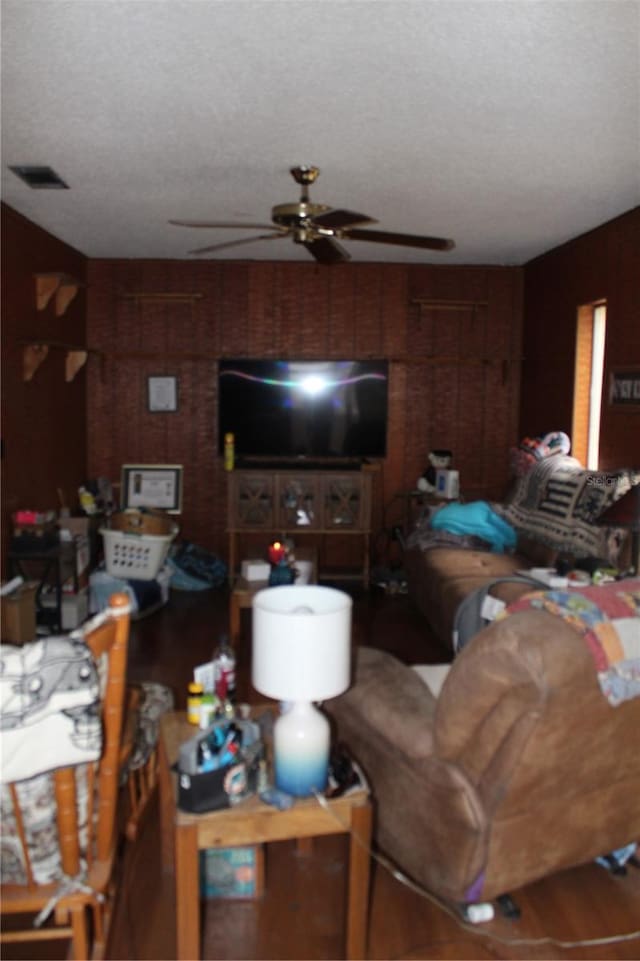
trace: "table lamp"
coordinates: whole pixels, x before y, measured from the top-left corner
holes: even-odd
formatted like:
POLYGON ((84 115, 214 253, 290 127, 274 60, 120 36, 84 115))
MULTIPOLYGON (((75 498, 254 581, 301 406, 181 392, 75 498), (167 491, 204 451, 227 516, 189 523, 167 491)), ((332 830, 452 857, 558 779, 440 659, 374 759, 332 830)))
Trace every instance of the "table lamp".
POLYGON ((329 721, 311 702, 323 701, 344 692, 349 687, 351 656, 350 646, 352 599, 342 591, 318 585, 268 587, 258 592, 253 599, 253 629, 252 684, 258 691, 287 705, 274 727, 274 762, 276 787, 293 796, 304 797, 325 789, 327 781, 330 737, 329 721))

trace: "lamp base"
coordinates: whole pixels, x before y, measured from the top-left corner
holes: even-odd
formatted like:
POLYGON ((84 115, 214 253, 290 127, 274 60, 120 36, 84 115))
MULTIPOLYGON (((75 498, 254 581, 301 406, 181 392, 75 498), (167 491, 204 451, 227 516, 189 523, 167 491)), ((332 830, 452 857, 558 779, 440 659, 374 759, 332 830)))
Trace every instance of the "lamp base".
POLYGON ((271 587, 283 585, 290 585, 294 583, 295 577, 295 572, 286 561, 282 561, 277 564, 271 566, 268 582, 271 587))
POLYGON ((277 788, 293 796, 304 797, 312 795, 314 791, 323 792, 327 784, 330 737, 329 721, 309 702, 294 702, 287 712, 279 717, 274 727, 274 751, 275 783, 277 788))

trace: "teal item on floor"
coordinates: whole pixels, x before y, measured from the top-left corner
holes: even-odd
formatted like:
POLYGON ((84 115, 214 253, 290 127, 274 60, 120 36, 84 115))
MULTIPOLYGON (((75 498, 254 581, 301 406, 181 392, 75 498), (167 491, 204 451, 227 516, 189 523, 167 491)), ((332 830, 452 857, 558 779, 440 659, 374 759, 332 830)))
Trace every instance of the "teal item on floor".
POLYGON ((513 527, 496 514, 486 501, 476 501, 467 504, 455 503, 448 504, 440 509, 433 515, 430 525, 434 530, 445 530, 455 534, 464 535, 474 535, 489 543, 493 552, 503 552, 508 549, 516 548, 516 533, 513 527))

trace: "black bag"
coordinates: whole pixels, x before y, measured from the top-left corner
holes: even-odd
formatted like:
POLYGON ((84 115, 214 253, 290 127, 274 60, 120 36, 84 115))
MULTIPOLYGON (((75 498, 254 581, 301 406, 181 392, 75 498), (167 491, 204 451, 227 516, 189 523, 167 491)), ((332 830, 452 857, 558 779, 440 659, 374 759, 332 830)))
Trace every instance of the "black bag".
POLYGON ((178 783, 177 804, 181 810, 191 813, 199 813, 226 808, 255 792, 259 762, 263 755, 263 747, 258 724, 251 721, 235 720, 231 723, 242 732, 241 748, 237 756, 229 763, 217 769, 197 774, 197 758, 201 743, 207 740, 216 728, 229 727, 229 720, 220 720, 190 739, 181 746, 179 759, 176 766, 178 783))

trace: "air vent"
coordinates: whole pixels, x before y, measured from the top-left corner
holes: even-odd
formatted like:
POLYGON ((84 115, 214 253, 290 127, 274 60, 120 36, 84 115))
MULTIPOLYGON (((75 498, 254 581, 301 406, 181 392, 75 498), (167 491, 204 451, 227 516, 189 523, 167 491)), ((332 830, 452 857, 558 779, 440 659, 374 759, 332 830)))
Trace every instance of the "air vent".
POLYGON ((68 186, 53 169, 47 166, 20 166, 11 166, 8 168, 19 177, 30 187, 34 189, 69 189, 68 186))

